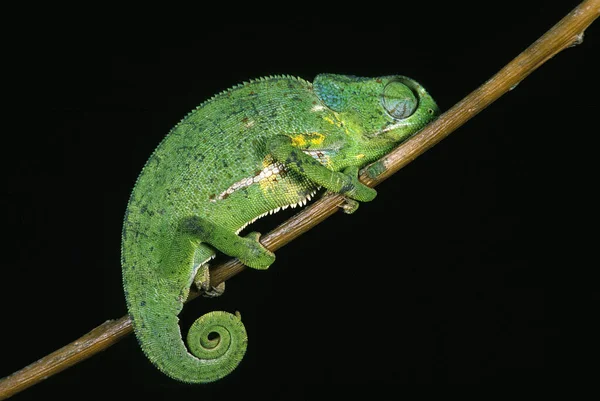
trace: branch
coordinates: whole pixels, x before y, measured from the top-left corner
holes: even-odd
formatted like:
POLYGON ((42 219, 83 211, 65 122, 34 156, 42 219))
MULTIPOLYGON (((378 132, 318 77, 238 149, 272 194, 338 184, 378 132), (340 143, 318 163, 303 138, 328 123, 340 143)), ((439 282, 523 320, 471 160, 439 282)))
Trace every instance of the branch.
MULTIPOLYGON (((600 15, 600 0, 585 0, 528 48, 503 68, 494 76, 409 140, 405 142, 392 152, 376 162, 382 173, 375 177, 370 177, 363 171, 360 177, 361 181, 370 186, 377 185, 432 147, 504 94, 544 63, 564 49, 581 43, 585 29, 600 15)), ((0 380, 0 400, 5 399, 109 347, 133 331, 128 315, 117 320, 107 321, 82 337, 75 341, 7 377, 0 380)), ((328 194, 288 220, 263 237, 261 241, 268 249, 275 251, 335 213, 344 202, 344 197, 337 194, 328 194)), ((241 272, 245 267, 235 258, 211 269, 211 284, 216 286, 241 272)), ((198 296, 198 292, 192 292, 188 301, 198 296)))

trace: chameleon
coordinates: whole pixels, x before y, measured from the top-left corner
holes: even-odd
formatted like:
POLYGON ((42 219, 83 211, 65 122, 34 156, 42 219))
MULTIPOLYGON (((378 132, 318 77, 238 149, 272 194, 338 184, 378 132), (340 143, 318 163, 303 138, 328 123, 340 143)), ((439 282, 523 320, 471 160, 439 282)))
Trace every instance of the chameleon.
POLYGON ((210 312, 197 319, 188 330, 186 348, 180 328, 178 316, 193 284, 208 292, 208 262, 219 252, 239 259, 244 265, 256 269, 266 269, 275 261, 275 255, 260 243, 260 234, 256 232, 238 235, 246 226, 263 216, 290 207, 303 206, 319 192, 328 191, 343 194, 349 202, 348 213, 354 212, 360 203, 371 201, 377 192, 358 180, 359 169, 383 156, 435 118, 440 111, 434 100, 418 82, 405 76, 360 77, 334 74, 318 74, 312 82, 288 75, 264 77, 239 84, 212 97, 187 115, 168 133, 149 158, 137 179, 125 211, 121 245, 122 277, 127 308, 138 341, 147 357, 160 371, 177 380, 189 383, 208 383, 225 377, 237 367, 246 352, 248 337, 239 315, 221 311, 210 312))

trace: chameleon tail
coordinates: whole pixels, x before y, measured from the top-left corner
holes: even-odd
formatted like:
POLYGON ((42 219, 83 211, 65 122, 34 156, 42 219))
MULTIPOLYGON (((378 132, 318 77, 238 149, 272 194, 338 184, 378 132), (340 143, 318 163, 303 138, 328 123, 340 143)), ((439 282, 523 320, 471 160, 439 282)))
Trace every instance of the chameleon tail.
POLYGON ((239 316, 221 311, 210 312, 200 317, 193 323, 188 332, 187 341, 190 351, 185 347, 179 326, 178 311, 174 313, 164 313, 164 303, 162 307, 163 313, 156 313, 157 309, 148 304, 143 307, 135 309, 132 315, 136 335, 146 356, 165 374, 179 381, 190 383, 205 383, 215 381, 231 373, 241 361, 245 353, 247 345, 247 336, 245 328, 239 316))
MULTIPOLYGON (((190 383, 205 383, 215 381, 222 378, 233 371, 243 358, 247 347, 247 336, 245 328, 239 317, 222 311, 211 312, 202 316, 191 325, 187 335, 188 350, 182 338, 178 316, 183 308, 183 301, 187 298, 191 284, 196 273, 194 255, 204 263, 215 253, 211 248, 201 246, 198 240, 191 241, 189 236, 183 235, 175 236, 167 241, 168 251, 162 260, 155 254, 162 248, 153 246, 147 247, 133 241, 142 236, 134 235, 124 236, 123 261, 123 281, 129 314, 132 320, 136 337, 148 359, 165 374, 179 381, 190 383)), ((161 241, 154 241, 156 245, 161 241)))

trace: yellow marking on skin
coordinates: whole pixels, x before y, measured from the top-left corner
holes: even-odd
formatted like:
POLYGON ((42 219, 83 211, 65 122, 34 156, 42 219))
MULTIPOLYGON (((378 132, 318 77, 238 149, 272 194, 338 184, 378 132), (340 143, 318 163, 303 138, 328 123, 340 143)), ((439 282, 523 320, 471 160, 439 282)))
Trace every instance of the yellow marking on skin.
POLYGON ((361 159, 365 157, 365 155, 363 154, 358 154, 355 156, 357 159, 361 159))
POLYGON ((306 140, 304 134, 299 134, 291 137, 292 143, 292 145, 297 147, 301 147, 306 145, 306 140))
POLYGON ((261 189, 265 194, 269 190, 273 189, 278 179, 277 175, 272 175, 269 177, 267 177, 263 179, 258 182, 261 189))
POLYGON ((312 139, 311 137, 309 140, 310 144, 314 146, 318 146, 322 144, 325 139, 325 135, 322 134, 317 132, 315 132, 311 134, 312 139))
MULTIPOLYGON (((273 189, 278 179, 282 179, 281 172, 282 166, 279 166, 276 174, 271 174, 270 176, 262 178, 258 183, 262 191, 266 193, 268 191, 273 189)), ((277 163, 273 157, 268 153, 262 161, 263 169, 268 169, 277 163)))
POLYGON ((332 114, 334 118, 332 118, 328 116, 323 116, 323 119, 327 122, 339 128, 342 128, 348 136, 349 132, 348 128, 339 117, 337 114, 332 114))
POLYGON ((262 161, 263 168, 267 168, 269 166, 274 163, 274 161, 273 157, 269 154, 268 153, 262 161))
POLYGON ((336 124, 333 120, 333 119, 328 116, 324 116, 323 119, 329 123, 333 125, 337 125, 336 124))

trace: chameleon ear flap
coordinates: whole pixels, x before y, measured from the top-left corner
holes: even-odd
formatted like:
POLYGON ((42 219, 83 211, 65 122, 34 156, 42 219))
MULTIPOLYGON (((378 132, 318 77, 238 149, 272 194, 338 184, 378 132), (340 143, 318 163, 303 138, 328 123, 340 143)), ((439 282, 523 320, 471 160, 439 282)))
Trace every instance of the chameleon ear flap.
POLYGON ((343 76, 332 74, 318 74, 313 81, 313 89, 318 98, 329 108, 334 111, 339 112, 343 111, 347 104, 347 95, 344 94, 344 89, 348 87, 342 82, 343 76))

